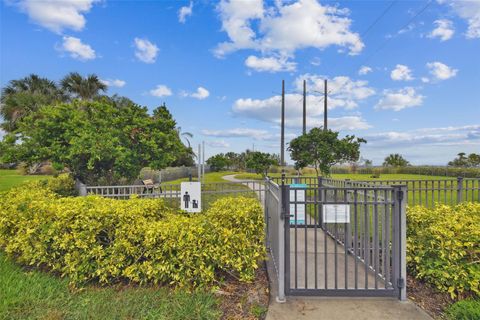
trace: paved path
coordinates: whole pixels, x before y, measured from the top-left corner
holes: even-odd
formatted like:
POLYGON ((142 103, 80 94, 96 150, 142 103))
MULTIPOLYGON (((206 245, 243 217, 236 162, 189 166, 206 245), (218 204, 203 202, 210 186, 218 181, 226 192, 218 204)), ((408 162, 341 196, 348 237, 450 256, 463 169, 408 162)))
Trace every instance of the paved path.
MULTIPOLYGON (((276 303, 276 282, 270 281, 270 303, 266 318, 268 320, 324 319, 333 320, 426 320, 433 319, 426 313, 410 301, 403 302, 393 298, 344 298, 316 297, 312 298, 302 297, 288 297, 285 303, 276 303)), ((297 230, 297 237, 299 248, 297 259, 300 264, 298 267, 300 271, 305 265, 305 252, 307 255, 307 267, 310 271, 314 267, 311 262, 315 260, 308 256, 316 254, 311 252, 311 247, 307 245, 307 250, 305 250, 305 242, 300 242, 306 238, 302 230, 297 230)), ((234 175, 223 176, 224 180, 241 183, 253 189, 251 181, 236 179, 234 175)), ((331 239, 327 238, 328 244, 327 252, 331 254, 335 245, 331 239)), ((275 278, 271 263, 267 263, 271 281, 275 278)), ((318 279, 323 279, 322 270, 318 267, 317 272, 318 279)), ((344 255, 340 255, 338 261, 339 265, 344 265, 344 255)), ((369 273, 369 287, 374 283, 373 276, 369 273)), ((353 261, 347 261, 349 266, 349 273, 351 273, 353 261)), ((318 281, 319 287, 325 286, 323 280, 318 281)), ((311 276, 307 284, 308 288, 312 286, 311 276)), ((309 239, 311 235, 307 233, 307 244, 311 242, 309 239)), ((291 229, 291 242, 295 236, 291 229)), ((291 264, 295 258, 291 251, 291 264)), ((339 279, 339 285, 344 284, 344 280, 339 279)), ((304 284, 304 277, 297 281, 304 284)), ((317 245, 323 249, 323 242, 317 245)), ((328 287, 332 285, 329 278, 328 287)), ((338 252, 344 251, 342 246, 338 252)), ((261 201, 263 206, 264 201, 262 196, 261 201)), ((345 274, 342 269, 340 274, 345 274)), ((256 192, 263 196, 262 192, 256 192)), ((323 266, 320 262, 317 266, 323 266)), ((349 284, 354 282, 349 280, 349 284)), ((323 253, 317 252, 323 256, 323 253)))

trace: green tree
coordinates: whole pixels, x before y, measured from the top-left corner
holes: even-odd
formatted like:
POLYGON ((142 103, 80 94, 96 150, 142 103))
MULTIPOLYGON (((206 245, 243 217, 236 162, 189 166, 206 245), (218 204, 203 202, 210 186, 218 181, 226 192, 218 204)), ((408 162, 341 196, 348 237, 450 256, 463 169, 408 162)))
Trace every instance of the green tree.
POLYGON ((226 158, 224 154, 220 153, 209 158, 206 162, 210 167, 212 171, 221 171, 228 167, 230 163, 228 158, 226 158))
POLYGON ((320 173, 326 176, 330 175, 330 170, 333 165, 341 163, 358 161, 360 154, 360 147, 361 143, 367 143, 364 139, 348 135, 340 140, 339 133, 331 130, 324 130, 321 128, 312 128, 309 132, 294 139, 289 143, 288 151, 290 151, 291 159, 295 161, 295 168, 303 168, 310 165, 314 167, 318 177, 320 173))
POLYGON ((54 82, 46 78, 42 78, 34 74, 32 74, 24 78, 17 80, 11 80, 2 90, 0 101, 0 116, 4 121, 1 125, 2 129, 8 132, 13 132, 17 127, 17 123, 24 117, 38 110, 41 106, 49 104, 55 104, 56 102, 65 101, 65 97, 54 82))
POLYGON ((73 103, 42 107, 33 115, 26 116, 20 124, 16 135, 7 135, 9 141, 2 141, 2 147, 8 156, 29 164, 49 160, 57 167, 67 167, 75 177, 88 184, 107 183, 116 183, 122 178, 130 180, 137 176, 142 168, 147 166, 157 170, 170 165, 185 148, 181 142, 175 129, 176 124, 167 109, 163 106, 154 110, 154 116, 149 116, 147 108, 136 105, 120 108, 104 102, 82 101, 74 101, 73 103))
POLYGON ((448 163, 449 166, 460 167, 476 167, 480 166, 480 155, 478 154, 472 153, 467 156, 466 153, 462 152, 457 154, 459 155, 453 160, 448 163))
POLYGON ((92 100, 101 96, 99 92, 107 92, 108 86, 102 82, 100 80, 95 74, 91 74, 85 77, 76 72, 71 72, 60 81, 61 88, 65 93, 69 95, 71 100, 75 99, 86 100, 92 100))
POLYGON ((253 151, 248 154, 245 164, 247 168, 255 171, 255 173, 260 174, 265 178, 268 174, 269 168, 273 165, 278 165, 278 162, 275 156, 270 154, 257 151, 253 151))
POLYGON ((390 154, 384 159, 383 166, 388 167, 404 167, 410 165, 410 164, 402 155, 398 154, 390 154))

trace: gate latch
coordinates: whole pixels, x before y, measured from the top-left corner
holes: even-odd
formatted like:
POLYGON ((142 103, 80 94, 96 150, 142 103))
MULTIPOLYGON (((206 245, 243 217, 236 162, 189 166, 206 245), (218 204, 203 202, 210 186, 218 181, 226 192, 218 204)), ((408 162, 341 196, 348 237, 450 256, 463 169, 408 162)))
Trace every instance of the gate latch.
POLYGON ((398 278, 397 281, 397 286, 399 289, 403 289, 405 286, 405 280, 402 278, 398 278))
POLYGON ((400 189, 397 193, 397 199, 401 201, 403 200, 404 192, 401 190, 400 189))

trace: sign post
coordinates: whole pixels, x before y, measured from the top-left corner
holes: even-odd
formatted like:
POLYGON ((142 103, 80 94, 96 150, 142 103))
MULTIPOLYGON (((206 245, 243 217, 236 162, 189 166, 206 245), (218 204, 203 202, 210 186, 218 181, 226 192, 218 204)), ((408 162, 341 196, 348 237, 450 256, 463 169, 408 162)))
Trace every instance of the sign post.
POLYGON ((181 182, 181 188, 180 199, 181 209, 188 212, 197 213, 201 212, 201 182, 181 182))

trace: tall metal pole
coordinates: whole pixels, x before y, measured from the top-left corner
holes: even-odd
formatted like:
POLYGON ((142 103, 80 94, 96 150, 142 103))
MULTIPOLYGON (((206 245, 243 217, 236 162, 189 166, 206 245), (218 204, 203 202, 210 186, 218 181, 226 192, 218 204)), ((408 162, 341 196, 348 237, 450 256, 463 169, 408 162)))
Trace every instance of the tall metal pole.
POLYGON ((324 130, 327 130, 327 96, 328 95, 327 90, 327 79, 325 79, 324 82, 324 130))
POLYGON ((202 183, 204 183, 205 167, 205 143, 206 142, 202 141, 202 183))
POLYGON ((201 144, 199 144, 198 147, 198 154, 197 159, 198 157, 198 163, 197 167, 198 173, 197 172, 198 176, 197 175, 198 179, 197 181, 200 181, 201 177, 201 144))
POLYGON ((303 83, 303 134, 306 134, 306 80, 304 80, 303 83))
POLYGON ((286 81, 282 80, 282 94, 281 113, 281 166, 285 166, 284 152, 285 136, 284 138, 285 132, 285 82, 286 81))

